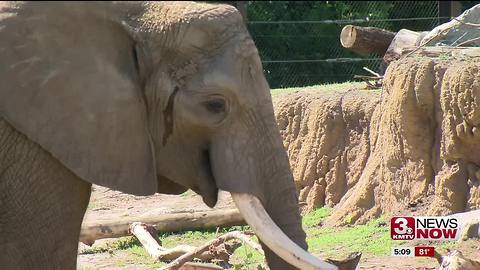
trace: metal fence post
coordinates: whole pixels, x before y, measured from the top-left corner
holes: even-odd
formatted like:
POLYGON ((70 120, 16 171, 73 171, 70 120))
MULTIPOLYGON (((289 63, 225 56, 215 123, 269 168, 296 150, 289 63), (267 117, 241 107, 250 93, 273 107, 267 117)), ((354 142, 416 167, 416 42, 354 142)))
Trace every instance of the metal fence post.
POLYGON ((439 24, 442 24, 450 21, 452 16, 452 2, 454 1, 437 1, 438 5, 438 10, 439 24))

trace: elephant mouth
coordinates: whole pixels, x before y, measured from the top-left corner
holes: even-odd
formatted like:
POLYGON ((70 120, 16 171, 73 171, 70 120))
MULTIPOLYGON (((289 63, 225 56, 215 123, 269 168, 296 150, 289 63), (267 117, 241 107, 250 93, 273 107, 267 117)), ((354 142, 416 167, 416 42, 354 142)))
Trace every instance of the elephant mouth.
POLYGON ((213 208, 216 204, 218 200, 218 195, 219 189, 215 178, 213 173, 211 160, 209 151, 205 150, 203 153, 203 158, 204 166, 201 168, 206 168, 204 173, 205 177, 199 177, 199 181, 197 183, 192 189, 193 191, 202 196, 203 201, 208 207, 213 208))

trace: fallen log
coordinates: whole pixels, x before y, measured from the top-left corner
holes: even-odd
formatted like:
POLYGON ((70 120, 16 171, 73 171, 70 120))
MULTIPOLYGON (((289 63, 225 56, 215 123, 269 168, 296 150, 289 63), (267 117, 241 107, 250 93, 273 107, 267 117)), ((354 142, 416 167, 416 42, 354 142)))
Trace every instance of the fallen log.
POLYGON ((232 239, 238 239, 249 245, 254 249, 263 255, 263 251, 258 243, 257 243, 252 240, 246 235, 241 232, 237 231, 233 231, 225 234, 214 239, 201 246, 194 249, 194 250, 179 257, 175 260, 163 267, 156 270, 174 270, 181 269, 182 266, 200 254, 212 248, 220 245, 232 239))
MULTIPOLYGON (((161 241, 158 239, 156 230, 151 226, 147 224, 139 222, 135 222, 130 225, 130 232, 136 236, 146 250, 155 261, 169 261, 174 260, 187 253, 192 253, 197 247, 186 245, 179 245, 173 248, 168 249, 161 246, 161 241)), ((206 250, 201 253, 195 254, 195 258, 205 261, 218 260, 228 261, 230 256, 241 244, 237 242, 235 243, 223 243, 213 248, 206 250)))
POLYGON ((340 36, 340 41, 343 47, 360 54, 369 54, 374 53, 383 56, 386 52, 390 44, 394 38, 396 33, 388 31, 384 29, 372 27, 363 27, 351 25, 346 25, 342 30, 340 36))
POLYGON ((119 220, 114 220, 95 222, 82 223, 82 227, 79 241, 89 245, 93 244, 95 240, 105 238, 115 238, 129 235, 129 225, 138 221, 152 225, 158 232, 166 232, 203 229, 221 227, 227 227, 241 225, 246 225, 241 214, 235 209, 228 209, 224 210, 219 210, 199 212, 174 213, 143 217, 131 217, 119 220))
POLYGON ((443 256, 436 251, 434 257, 438 261, 440 265, 438 269, 441 270, 480 270, 480 261, 475 261, 465 257, 461 252, 457 250, 453 250, 447 254, 448 255, 443 256))
POLYGON ((395 36, 385 53, 383 58, 385 66, 388 66, 390 62, 399 59, 402 55, 404 49, 410 47, 417 47, 420 43, 423 38, 428 32, 417 32, 405 29, 401 29, 395 36))
POLYGON ((151 256, 153 259, 157 260, 165 250, 163 247, 162 249, 160 240, 156 236, 157 232, 153 227, 141 222, 133 222, 129 228, 131 233, 136 236, 139 241, 151 256))

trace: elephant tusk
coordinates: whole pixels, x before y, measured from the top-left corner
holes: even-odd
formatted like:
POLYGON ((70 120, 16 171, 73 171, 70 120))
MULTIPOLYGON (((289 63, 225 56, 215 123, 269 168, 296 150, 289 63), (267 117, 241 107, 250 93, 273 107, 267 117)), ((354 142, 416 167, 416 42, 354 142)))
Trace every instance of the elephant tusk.
POLYGON ((321 260, 306 251, 296 244, 287 236, 283 232, 274 222, 267 213, 259 199, 252 195, 244 193, 231 193, 234 202, 247 223, 248 223, 261 241, 280 257, 292 265, 303 270, 338 270, 338 267, 321 260))

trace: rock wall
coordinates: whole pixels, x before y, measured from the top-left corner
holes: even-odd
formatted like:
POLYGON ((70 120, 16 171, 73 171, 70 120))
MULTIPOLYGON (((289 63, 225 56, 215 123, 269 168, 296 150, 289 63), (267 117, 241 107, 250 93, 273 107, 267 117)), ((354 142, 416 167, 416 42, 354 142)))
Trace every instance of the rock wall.
POLYGON ((335 207, 333 214, 327 222, 333 224, 362 223, 381 214, 427 214, 438 215, 480 208, 480 107, 480 63, 476 61, 467 61, 451 59, 437 60, 414 57, 392 64, 387 71, 382 91, 360 90, 357 83, 354 88, 332 91, 311 91, 278 96, 274 98, 277 119, 290 159, 300 198, 306 211, 323 206, 335 207))

